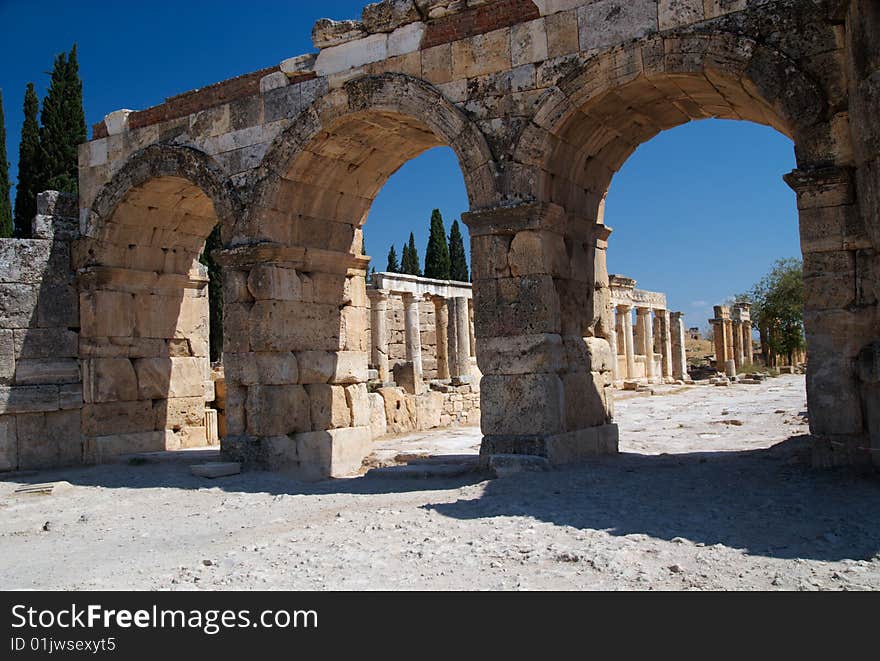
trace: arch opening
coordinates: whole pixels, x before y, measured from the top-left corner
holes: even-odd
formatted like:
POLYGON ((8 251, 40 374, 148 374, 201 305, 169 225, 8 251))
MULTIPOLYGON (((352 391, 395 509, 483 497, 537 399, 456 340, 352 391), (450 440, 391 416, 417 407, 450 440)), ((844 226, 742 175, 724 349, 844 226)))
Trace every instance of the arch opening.
POLYGON ((418 419, 418 398, 425 393, 422 374, 420 317, 430 318, 431 293, 417 283, 393 280, 381 273, 368 290, 366 273, 371 259, 364 254, 363 228, 375 197, 398 168, 431 148, 448 145, 456 153, 471 204, 491 194, 483 183, 489 164, 489 151, 463 115, 435 91, 398 75, 356 81, 319 102, 319 116, 306 113, 273 147, 266 159, 268 173, 257 192, 244 229, 238 229, 231 248, 224 253, 226 326, 231 338, 225 342, 224 360, 229 401, 238 403, 238 414, 229 418, 228 436, 223 439, 223 452, 253 463, 287 470, 308 479, 356 473, 372 448, 370 380, 378 387, 396 377, 409 384, 397 402, 387 398, 384 408, 389 420, 405 415, 418 419), (400 297, 405 325, 408 377, 390 372, 386 347, 378 352, 373 324, 394 315, 387 299, 400 297), (290 415, 270 414, 281 409, 290 415))
POLYGON ((210 356, 209 273, 200 260, 207 238, 220 221, 213 201, 199 185, 182 175, 158 173, 131 186, 108 184, 94 206, 109 208, 105 215, 99 215, 91 237, 84 239, 79 253, 81 334, 80 349, 83 364, 85 408, 83 418, 86 460, 97 463, 119 454, 199 448, 217 444, 222 421, 217 415, 210 356))

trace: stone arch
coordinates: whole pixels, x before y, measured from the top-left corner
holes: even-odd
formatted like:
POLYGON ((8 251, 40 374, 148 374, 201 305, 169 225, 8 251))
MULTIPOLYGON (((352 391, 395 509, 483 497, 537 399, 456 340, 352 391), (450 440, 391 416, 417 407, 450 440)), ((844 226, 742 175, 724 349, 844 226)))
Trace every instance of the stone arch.
POLYGON ((370 348, 369 311, 365 279, 368 260, 362 253, 362 229, 373 200, 389 177, 410 159, 435 146, 449 145, 459 160, 472 208, 490 206, 497 200, 494 159, 481 133, 466 116, 430 85, 406 75, 388 74, 355 79, 315 100, 272 144, 259 170, 252 198, 224 256, 229 285, 226 290, 227 332, 233 339, 224 346, 229 410, 237 405, 239 414, 231 417, 224 452, 258 464, 286 468, 306 477, 341 475, 358 470, 371 442, 366 384, 370 348), (291 413, 285 417, 276 414, 281 408, 291 413))
POLYGON ((515 147, 513 161, 535 173, 528 195, 567 207, 588 208, 597 204, 596 197, 602 198, 611 178, 637 147, 662 131, 690 121, 712 117, 745 120, 771 126, 799 144, 798 158, 809 165, 823 160, 816 152, 814 127, 828 121, 829 108, 822 88, 787 56, 753 40, 728 33, 665 35, 625 45, 589 58, 546 93, 530 124, 525 128, 515 147))
POLYGON ((660 132, 692 120, 713 117, 747 120, 772 126, 794 140, 799 169, 785 179, 797 191, 805 275, 807 340, 811 350, 807 383, 812 431, 854 452, 867 435, 853 359, 877 335, 857 312, 859 250, 870 247, 854 200, 849 131, 827 102, 823 88, 788 57, 751 39, 732 34, 665 34, 621 46, 587 59, 549 91, 517 141, 502 191, 509 207, 468 216, 475 263, 493 266, 476 276, 475 291, 486 297, 478 309, 478 356, 483 374, 484 452, 543 454, 562 464, 578 456, 617 451, 609 384, 613 326, 605 255, 611 231, 604 224, 604 200, 613 175, 638 146, 660 132), (539 411, 516 405, 527 391, 552 404, 539 411), (522 411, 523 415, 493 415, 491 410, 522 411), (517 308, 516 318, 506 318, 505 309, 517 308))
POLYGON ((79 274, 81 332, 80 351, 83 366, 85 410, 82 418, 87 460, 100 462, 115 454, 203 446, 216 439, 209 435, 205 401, 212 401, 209 346, 208 275, 199 258, 209 235, 219 223, 227 227, 239 213, 235 193, 208 156, 192 148, 155 144, 134 154, 99 192, 84 213, 84 236, 75 259, 79 274))
POLYGON ((338 181, 324 179, 327 185, 346 186, 337 193, 360 198, 364 202, 347 211, 350 219, 362 221, 372 200, 389 176, 406 162, 426 150, 438 146, 448 146, 455 152, 463 174, 471 207, 475 209, 491 206, 497 199, 497 170, 493 155, 482 133, 462 112, 430 84, 405 74, 387 73, 357 79, 327 93, 302 112, 290 126, 274 140, 255 176, 256 183, 248 214, 236 230, 233 244, 252 241, 256 239, 275 240, 259 228, 259 217, 280 199, 289 200, 295 194, 284 190, 286 178, 298 164, 301 169, 316 168, 315 177, 338 176, 338 181), (342 166, 333 157, 346 149, 352 150, 349 161, 342 166), (326 152, 309 155, 310 149, 326 152))

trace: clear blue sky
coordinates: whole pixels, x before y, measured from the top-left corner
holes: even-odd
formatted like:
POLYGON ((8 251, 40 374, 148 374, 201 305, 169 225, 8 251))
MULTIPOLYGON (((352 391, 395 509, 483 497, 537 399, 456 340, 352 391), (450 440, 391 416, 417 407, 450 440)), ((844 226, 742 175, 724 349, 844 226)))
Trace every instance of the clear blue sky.
MULTIPOLYGON (((609 270, 635 277, 643 288, 668 292, 671 308, 685 311, 690 325, 703 327, 713 304, 750 287, 779 258, 799 255, 795 198, 780 178, 795 167, 792 142, 771 129, 746 123, 709 120, 665 132, 640 148, 614 179, 607 203, 606 223, 615 229, 609 251, 609 270)), ((26 83, 33 80, 42 99, 54 56, 78 42, 87 121, 90 127, 113 109, 150 107, 172 95, 272 65, 294 55, 313 51, 309 34, 317 17, 357 18, 366 1, 282 2, 164 2, 139 3, 0 0, 0 88, 3 92, 11 180, 15 182, 23 96, 26 83)), ((366 246, 381 271, 391 242, 400 247, 413 230, 423 259, 430 211, 439 206, 448 225, 468 207, 463 181, 452 151, 445 148, 432 150, 404 166, 379 193, 366 226, 366 246)))

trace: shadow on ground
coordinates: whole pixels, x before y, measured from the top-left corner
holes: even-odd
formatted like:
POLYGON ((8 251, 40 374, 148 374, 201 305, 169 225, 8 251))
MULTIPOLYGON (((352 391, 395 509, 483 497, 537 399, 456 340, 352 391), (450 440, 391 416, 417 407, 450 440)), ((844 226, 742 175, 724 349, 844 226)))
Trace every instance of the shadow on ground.
MULTIPOLYGON (((483 519, 516 516, 579 529, 604 530, 615 536, 642 534, 664 540, 685 539, 708 546, 718 544, 743 550, 749 554, 788 559, 799 558, 828 561, 869 559, 880 551, 880 480, 861 476, 849 471, 820 471, 809 468, 809 437, 794 437, 772 448, 752 451, 654 455, 627 454, 595 461, 581 467, 542 473, 526 473, 488 482, 479 498, 422 506, 454 519, 483 519)), ((213 482, 194 477, 183 464, 116 465, 48 472, 8 479, 21 484, 65 480, 74 485, 124 489, 168 488, 184 490, 219 489, 229 493, 254 493, 298 495, 348 494, 367 495, 414 492, 449 491, 487 479, 479 472, 455 479, 347 479, 305 484, 275 473, 251 472, 213 482)))

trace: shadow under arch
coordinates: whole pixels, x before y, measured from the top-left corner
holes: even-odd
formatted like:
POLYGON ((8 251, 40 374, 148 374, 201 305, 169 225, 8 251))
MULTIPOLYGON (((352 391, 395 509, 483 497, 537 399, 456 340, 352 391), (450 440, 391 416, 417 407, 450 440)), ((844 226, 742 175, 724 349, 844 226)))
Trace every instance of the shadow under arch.
POLYGON ((213 400, 210 371, 208 273, 199 260, 209 234, 219 224, 227 228, 241 210, 235 192, 209 157, 192 148, 159 144, 137 151, 99 192, 83 217, 84 237, 75 251, 79 285, 81 326, 80 347, 84 381, 83 432, 86 462, 102 462, 113 456, 133 452, 203 446, 213 438, 211 418, 206 417, 206 401, 213 400))

